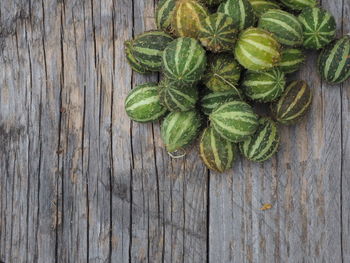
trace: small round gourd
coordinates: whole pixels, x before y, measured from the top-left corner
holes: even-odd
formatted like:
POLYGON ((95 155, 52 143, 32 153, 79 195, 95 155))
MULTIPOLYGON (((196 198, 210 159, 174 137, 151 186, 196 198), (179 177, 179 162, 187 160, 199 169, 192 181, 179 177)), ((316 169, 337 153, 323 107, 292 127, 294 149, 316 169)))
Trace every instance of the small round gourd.
POLYGON ((343 82, 350 78, 350 36, 347 35, 329 45, 323 50, 319 56, 318 61, 318 70, 323 80, 324 80, 330 83, 338 84, 343 82))
POLYGON ((132 48, 131 50, 132 45, 130 41, 126 41, 124 44, 126 57, 127 61, 133 70, 141 74, 146 74, 150 72, 138 62, 132 53, 132 48))
POLYGON ((156 83, 148 83, 139 85, 130 91, 125 101, 125 109, 128 116, 133 120, 137 122, 151 122, 157 120, 165 114, 167 110, 160 102, 158 94, 158 87, 156 83))
POLYGON ((242 100, 242 96, 239 90, 235 88, 235 90, 224 91, 218 92, 213 92, 206 94, 208 95, 203 96, 200 102, 201 106, 201 108, 204 114, 209 115, 220 105, 230 101, 237 100, 242 100))
MULTIPOLYGON (((146 71, 160 71, 162 63, 162 56, 164 49, 174 40, 171 36, 161 31, 150 31, 145 33, 138 35, 135 39, 125 43, 125 45, 128 49, 127 56, 130 51, 133 57, 131 60, 129 56, 129 62, 134 60, 146 71)), ((132 62, 131 66, 135 66, 132 62)))
POLYGON ((300 120, 306 113, 310 107, 312 100, 312 94, 311 90, 305 81, 298 80, 300 81, 294 81, 289 84, 280 99, 275 103, 271 105, 272 113, 275 119, 279 122, 283 124, 288 125, 294 124, 300 120))
POLYGON ((244 80, 242 84, 244 88, 244 92, 246 96, 253 100, 261 102, 270 102, 274 101, 280 97, 285 89, 286 82, 285 75, 283 72, 277 69, 273 69, 265 72, 257 72, 247 71, 244 80))
POLYGON ((206 67, 206 52, 196 39, 184 37, 186 38, 179 38, 170 43, 164 51, 162 60, 163 72, 166 78, 170 81, 174 82, 178 85, 182 85, 186 86, 192 85, 200 80, 206 67))
POLYGON ((274 34, 279 42, 284 45, 291 46, 300 46, 303 42, 303 29, 301 24, 298 20, 298 18, 291 14, 285 11, 277 9, 272 9, 262 14, 260 18, 258 27, 266 30, 274 34))
POLYGON ((157 28, 166 32, 171 33, 171 22, 173 14, 175 10, 176 4, 176 0, 161 0, 158 4, 156 10, 156 15, 155 13, 157 28))
POLYGON ((237 29, 232 18, 225 14, 221 13, 215 13, 202 20, 201 25, 199 28, 199 39, 201 43, 206 49, 215 53, 233 50, 232 49, 237 39, 238 30, 237 29))
POLYGON ((192 111, 180 112, 171 112, 165 117, 163 122, 161 126, 161 136, 167 150, 167 151, 171 153, 182 149, 186 146, 194 141, 197 137, 200 130, 201 124, 201 119, 200 114, 193 110, 192 111))
POLYGON ((239 149, 243 156, 249 160, 256 162, 263 162, 269 159, 277 152, 280 138, 278 132, 277 126, 275 122, 268 118, 259 118, 259 125, 255 133, 250 137, 245 140, 239 144, 239 149))
POLYGON ((195 108, 198 97, 198 90, 195 85, 189 86, 180 86, 165 79, 159 85, 159 95, 162 106, 163 105, 170 111, 187 111, 195 108))
POLYGON ((248 28, 240 34, 234 50, 235 56, 239 63, 244 67, 249 70, 254 71, 264 71, 272 68, 277 65, 280 61, 281 57, 280 48, 281 47, 274 35, 260 28, 248 28))
POLYGON ((207 68, 204 75, 202 80, 206 87, 212 91, 216 92, 220 91, 237 90, 238 82, 240 78, 242 69, 238 62, 234 58, 232 55, 222 54, 217 55, 213 55, 209 57, 208 62, 207 68))
POLYGON ((239 142, 244 140, 250 136, 256 131, 258 124, 258 116, 254 112, 251 106, 245 102, 241 101, 231 101, 221 105, 217 108, 209 115, 209 119, 213 128, 224 138, 232 142, 239 142))
POLYGON ((317 4, 317 0, 280 0, 284 5, 291 9, 296 10, 301 10, 308 7, 315 7, 317 4))
POLYGON ((255 22, 256 22, 256 18, 254 10, 249 0, 226 0, 228 1, 222 3, 218 8, 218 12, 224 13, 232 17, 237 26, 239 30, 242 30, 252 26, 254 26, 255 22))
POLYGON ((210 14, 207 8, 197 0, 177 0, 175 10, 172 14, 172 23, 171 21, 172 28, 176 36, 181 37, 186 37, 197 38, 200 26, 201 20, 206 18, 210 14))
POLYGON ((305 8, 299 16, 299 20, 303 27, 304 35, 304 39, 303 46, 308 49, 313 49, 317 50, 323 48, 333 40, 334 40, 336 33, 336 22, 332 14, 325 10, 319 8, 313 7, 315 8, 305 8))
POLYGON ((282 50, 282 54, 280 63, 278 65, 278 69, 285 73, 292 73, 298 71, 305 60, 305 56, 302 50, 293 48, 285 48, 287 49, 282 50))
POLYGON ((267 0, 249 0, 254 10, 255 14, 259 17, 264 13, 269 10, 274 9, 280 9, 280 8, 279 4, 273 1, 267 0))
POLYGON ((235 144, 223 138, 216 132, 214 128, 209 127, 203 130, 200 140, 199 147, 199 151, 201 159, 208 169, 221 173, 223 173, 228 170, 232 168, 235 160, 236 154, 236 148, 235 144))

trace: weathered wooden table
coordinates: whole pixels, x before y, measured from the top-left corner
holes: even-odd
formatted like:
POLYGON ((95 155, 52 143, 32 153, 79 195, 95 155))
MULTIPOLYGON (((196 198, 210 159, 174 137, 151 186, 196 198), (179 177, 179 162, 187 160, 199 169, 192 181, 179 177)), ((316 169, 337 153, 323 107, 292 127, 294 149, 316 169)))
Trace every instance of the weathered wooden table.
MULTIPOLYGON (((162 147, 158 124, 141 125, 130 122, 124 111, 123 102, 129 90, 137 84, 157 80, 157 75, 146 77, 132 73, 124 58, 123 41, 143 31, 154 28, 153 15, 155 4, 152 0, 0 0, 0 261, 7 262, 206 262, 350 262, 350 82, 332 88, 320 80, 315 69, 316 52, 311 55, 299 76, 309 82, 314 92, 313 106, 307 120, 297 126, 281 129, 282 145, 279 154, 269 162, 259 165, 239 159, 233 171, 224 175, 210 173, 205 169, 194 150, 184 159, 172 161, 162 147), (273 208, 263 211, 259 209, 268 202, 273 208)), ((322 5, 334 14, 338 23, 338 35, 350 32, 350 0, 323 0, 322 5)))

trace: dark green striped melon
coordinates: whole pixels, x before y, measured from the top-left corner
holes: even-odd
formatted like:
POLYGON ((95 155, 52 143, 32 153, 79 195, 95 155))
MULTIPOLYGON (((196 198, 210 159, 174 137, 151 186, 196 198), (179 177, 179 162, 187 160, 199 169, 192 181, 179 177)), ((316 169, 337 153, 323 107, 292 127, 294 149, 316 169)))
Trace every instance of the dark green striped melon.
POLYGON ((224 103, 235 100, 242 100, 242 96, 239 91, 240 90, 228 90, 230 91, 213 92, 209 93, 202 98, 201 101, 201 107, 204 114, 208 115, 219 106, 224 103))
POLYGON ((162 0, 158 3, 156 11, 156 20, 157 28, 160 30, 171 33, 171 22, 173 13, 175 9, 176 4, 176 0, 162 0))
POLYGON ((257 72, 247 71, 244 80, 242 84, 244 88, 245 95, 251 99, 262 102, 270 102, 274 101, 280 97, 285 89, 286 82, 285 75, 283 72, 277 69, 273 69, 265 72, 257 72))
POLYGON ((171 153, 182 149, 186 146, 194 141, 197 137, 200 130, 201 124, 201 118, 199 114, 195 111, 189 111, 185 112, 172 112, 167 115, 164 120, 161 126, 161 136, 167 150, 167 151, 171 153))
POLYGON ((201 22, 201 26, 199 28, 199 33, 198 37, 201 43, 206 49, 215 53, 227 51, 231 51, 232 50, 237 39, 238 30, 237 29, 232 18, 225 14, 221 13, 216 13, 209 16, 201 22))
POLYGON ((291 9, 296 10, 301 10, 307 7, 315 7, 317 4, 317 0, 280 0, 284 5, 291 9))
POLYGON ((200 156, 202 160, 208 169, 221 173, 223 173, 233 167, 234 162, 236 155, 236 149, 235 144, 223 138, 216 132, 214 128, 208 126, 203 132, 200 139, 199 148, 200 156))
POLYGON ((269 0, 249 0, 254 10, 256 15, 259 17, 264 13, 269 10, 274 9, 280 9, 280 6, 276 2, 269 0))
POLYGON ((234 52, 236 58, 241 65, 247 69, 254 71, 262 71, 270 69, 277 65, 280 61, 281 56, 280 49, 280 45, 276 39, 273 34, 260 28, 248 28, 240 34, 239 38, 236 44, 234 52))
POLYGON ((131 48, 131 43, 130 41, 126 41, 125 44, 125 52, 127 60, 132 69, 137 72, 143 74, 149 73, 149 71, 138 62, 132 53, 131 48))
POLYGON ((301 80, 297 81, 290 83, 281 97, 275 104, 271 105, 272 113, 275 119, 279 122, 283 124, 288 125, 293 124, 299 121, 306 113, 310 107, 312 100, 312 93, 306 82, 301 80))
POLYGON ((303 42, 303 29, 301 24, 295 16, 287 12, 277 9, 272 9, 262 14, 259 20, 259 27, 268 31, 274 34, 280 43, 289 46, 300 46, 303 42))
POLYGON ((250 136, 256 131, 258 124, 258 116, 254 112, 250 105, 242 101, 231 101, 221 105, 217 108, 209 115, 209 119, 211 122, 211 124, 218 133, 224 138, 232 142, 239 142, 244 140, 250 136))
POLYGON ((192 85, 200 80, 206 67, 206 53, 202 46, 195 39, 189 38, 178 38, 169 44, 167 48, 164 50, 162 62, 163 68, 163 72, 167 79, 180 85, 192 85))
POLYGON ((324 80, 330 83, 334 83, 338 84, 343 82, 350 78, 350 36, 347 35, 329 45, 323 50, 319 56, 318 63, 318 69, 321 76, 324 80))
POLYGON ((166 108, 160 104, 158 93, 158 87, 156 83, 148 83, 141 85, 139 85, 130 91, 125 101, 125 109, 128 116, 133 120, 139 122, 149 122, 157 120, 167 112, 166 108))
POLYGON ((136 61, 140 64, 139 65, 147 71, 160 71, 162 63, 162 55, 164 50, 169 43, 173 41, 173 38, 169 35, 161 31, 150 31, 137 36, 134 40, 125 43, 126 47, 128 48, 134 59, 136 61))
POLYGON ((277 127, 274 121, 268 118, 259 118, 259 125, 254 135, 248 138, 244 141, 239 144, 240 150, 243 156, 252 161, 259 162, 263 162, 269 159, 277 152, 279 144, 279 140, 280 140, 277 127))
POLYGON ((198 91, 196 85, 188 86, 180 86, 170 82, 165 79, 159 85, 159 95, 162 106, 163 104, 169 111, 187 111, 195 108, 198 97, 198 91))
POLYGON ((302 50, 298 49, 291 48, 287 48, 287 49, 282 50, 282 55, 280 63, 278 65, 278 69, 285 73, 292 73, 298 71, 305 60, 305 56, 302 50))
POLYGON ((324 47, 331 42, 335 38, 336 32, 336 22, 332 14, 325 10, 316 7, 314 8, 305 8, 299 16, 299 20, 303 27, 304 35, 304 39, 303 46, 308 49, 315 49, 317 50, 324 47))
POLYGON ((232 55, 222 54, 217 55, 213 55, 208 58, 208 65, 202 80, 206 87, 212 91, 216 92, 220 91, 237 90, 238 82, 239 81, 242 69, 238 62, 234 58, 232 55))
POLYGON ((218 12, 224 13, 232 17, 238 27, 239 31, 255 25, 256 19, 255 13, 251 4, 248 0, 227 0, 227 1, 221 4, 218 9, 218 12))
POLYGON ((197 38, 198 36, 201 20, 206 18, 209 14, 209 12, 205 6, 196 0, 177 0, 175 10, 172 15, 172 20, 171 24, 173 29, 176 36, 181 37, 186 37, 197 38))

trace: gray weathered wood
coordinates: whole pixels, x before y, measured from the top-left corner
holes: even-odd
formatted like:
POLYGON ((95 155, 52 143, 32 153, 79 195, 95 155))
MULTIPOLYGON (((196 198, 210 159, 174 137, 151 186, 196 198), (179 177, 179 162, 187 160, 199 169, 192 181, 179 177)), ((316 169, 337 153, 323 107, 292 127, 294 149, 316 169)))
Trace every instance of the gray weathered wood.
MULTIPOLYGON (((350 81, 334 87, 321 81, 315 69, 316 52, 311 54, 302 71, 291 78, 302 78, 308 81, 315 94, 312 109, 305 121, 294 127, 281 127, 281 152, 270 161, 260 165, 251 163, 239 157, 233 170, 222 175, 207 171, 201 162, 195 146, 183 159, 171 159, 161 143, 159 123, 141 125, 130 121, 124 110, 124 100, 128 92, 138 84, 159 79, 157 74, 145 76, 132 72, 124 57, 124 41, 144 31, 155 28, 154 11, 157 0, 76 0, 72 1, 24 0, 1 0, 0 6, 0 262, 207 262, 260 262, 350 262, 350 195, 348 190, 350 186, 350 122, 349 117, 350 81), (264 211, 259 209, 266 203, 272 204, 272 209, 264 211)), ((322 5, 334 14, 338 23, 338 35, 350 32, 350 3, 346 0, 323 1, 322 5)))

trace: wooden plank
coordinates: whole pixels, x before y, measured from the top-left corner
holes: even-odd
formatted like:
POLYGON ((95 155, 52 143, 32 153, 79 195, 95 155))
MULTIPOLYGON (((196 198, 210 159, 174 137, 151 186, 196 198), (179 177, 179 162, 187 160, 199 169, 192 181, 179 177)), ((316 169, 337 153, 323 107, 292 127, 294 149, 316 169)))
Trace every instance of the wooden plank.
MULTIPOLYGON (((321 261, 341 261, 340 193, 341 141, 340 97, 339 90, 334 90, 321 83, 315 69, 316 54, 314 52, 309 58, 298 77, 305 79, 311 86, 315 94, 312 108, 306 120, 294 127, 281 127, 281 148, 279 154, 270 161, 259 165, 240 160, 236 165, 233 173, 221 176, 210 176, 210 182, 209 257, 210 261, 229 262, 294 262, 311 261, 317 258, 321 261), (272 209, 265 211, 260 210, 264 203, 269 203, 273 205, 272 209)), ((341 14, 341 1, 335 1, 324 6, 331 10, 340 22, 341 14)))
MULTIPOLYGON (((342 108, 342 173, 341 182, 342 200, 341 198, 342 209, 341 213, 342 217, 342 246, 343 262, 350 262, 350 242, 349 238, 350 234, 350 195, 349 191, 350 187, 350 79, 342 84, 341 96, 342 98, 341 104, 342 108)), ((342 33, 346 34, 350 33, 350 1, 343 0, 343 10, 342 29, 342 33)))
POLYGON ((113 24, 115 28, 114 29, 113 55, 114 59, 113 64, 113 91, 112 96, 113 100, 112 107, 112 150, 112 192, 112 239, 111 237, 112 250, 111 261, 124 263, 130 261, 130 228, 131 224, 130 220, 131 208, 131 189, 130 185, 131 179, 131 166, 132 160, 131 151, 131 145, 130 120, 126 115, 124 108, 124 101, 131 87, 132 79, 132 72, 126 61, 123 50, 124 48, 124 41, 132 36, 133 24, 133 5, 132 1, 126 0, 122 0, 114 4, 113 24))

